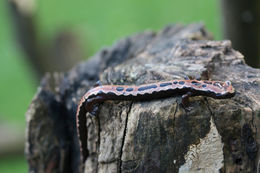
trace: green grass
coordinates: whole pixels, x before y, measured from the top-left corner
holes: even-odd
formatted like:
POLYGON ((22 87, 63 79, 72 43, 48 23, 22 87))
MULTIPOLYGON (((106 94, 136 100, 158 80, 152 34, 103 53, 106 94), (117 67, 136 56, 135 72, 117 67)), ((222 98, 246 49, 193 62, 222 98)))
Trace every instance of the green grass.
POLYGON ((54 1, 50 0, 45 0, 43 1, 39 1, 39 6, 37 16, 40 33, 43 38, 48 38, 64 28, 72 28, 81 34, 86 44, 85 43, 86 50, 90 44, 91 49, 89 53, 92 54, 105 45, 110 45, 116 40, 122 37, 136 32, 140 32, 146 29, 158 30, 168 24, 177 22, 187 24, 202 21, 206 24, 207 28, 212 32, 217 39, 220 39, 220 24, 217 0, 198 0, 194 1, 188 0, 165 0, 161 1, 155 0, 130 0, 126 1, 118 0, 105 1, 97 0, 79 0, 75 1, 67 0, 58 0, 54 1))
MULTIPOLYGON (((194 1, 188 0, 164 0, 160 1, 156 0, 113 0, 109 1, 93 0, 79 0, 75 1, 69 0, 46 0, 42 1, 37 1, 37 11, 35 18, 38 29, 38 35, 42 42, 46 42, 52 39, 55 34, 60 31, 69 29, 77 33, 84 45, 85 55, 84 59, 93 54, 102 47, 111 45, 116 40, 128 35, 148 29, 157 30, 170 23, 181 23, 185 24, 197 22, 204 22, 208 30, 213 33, 216 39, 221 39, 219 7, 217 0, 198 0, 194 1)), ((36 91, 37 84, 34 79, 34 75, 30 68, 29 63, 24 60, 24 55, 17 45, 13 31, 12 25, 6 5, 6 1, 0 1, 0 102, 0 120, 16 123, 21 126, 25 126, 25 119, 24 115, 33 96, 36 91)), ((23 158, 6 159, 4 162, 0 161, 0 172, 23 172, 27 170, 25 162, 23 158)))
POLYGON ((9 157, 2 159, 0 159, 0 172, 3 173, 27 173, 28 171, 26 160, 25 161, 24 157, 20 156, 9 156, 9 157))
POLYGON ((0 111, 0 121, 4 119, 5 120, 14 122, 24 126, 25 121, 25 117, 24 115, 27 108, 33 95, 36 90, 36 86, 34 81, 33 76, 30 71, 28 64, 24 61, 23 54, 16 44, 14 38, 12 34, 13 30, 12 31, 11 23, 8 16, 8 12, 5 5, 5 1, 1 1, 0 4, 0 63, 0 111))

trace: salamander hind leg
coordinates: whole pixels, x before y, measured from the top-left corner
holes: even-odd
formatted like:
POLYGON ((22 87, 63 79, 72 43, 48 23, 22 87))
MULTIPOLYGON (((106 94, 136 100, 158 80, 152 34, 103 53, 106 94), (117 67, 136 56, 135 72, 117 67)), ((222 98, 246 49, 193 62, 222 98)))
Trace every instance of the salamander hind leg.
POLYGON ((88 112, 92 115, 90 116, 97 116, 99 112, 99 110, 100 104, 96 104, 92 106, 92 110, 91 110, 88 112))
POLYGON ((86 104, 86 108, 87 112, 88 112, 93 116, 97 116, 99 112, 99 109, 100 105, 104 99, 102 98, 104 97, 98 96, 94 97, 89 99, 87 99, 86 104))

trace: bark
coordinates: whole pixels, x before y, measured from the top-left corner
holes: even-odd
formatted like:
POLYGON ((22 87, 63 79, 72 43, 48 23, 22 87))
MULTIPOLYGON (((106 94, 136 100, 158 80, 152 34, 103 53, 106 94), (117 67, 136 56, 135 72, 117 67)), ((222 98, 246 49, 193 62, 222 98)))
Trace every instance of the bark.
POLYGON ((243 57, 239 52, 232 49, 230 41, 210 41, 211 37, 201 24, 192 24, 187 26, 177 25, 169 26, 156 33, 148 31, 123 39, 111 47, 102 50, 89 60, 80 64, 65 74, 46 75, 27 112, 27 134, 26 153, 30 172, 161 172, 256 172, 259 156, 259 131, 258 127, 260 122, 260 70, 252 68, 246 65, 243 57), (187 76, 200 76, 204 79, 221 80, 231 80, 237 92, 234 98, 219 100, 201 96, 190 98, 189 111, 180 106, 181 96, 176 96, 172 98, 141 102, 125 101, 105 101, 100 108, 100 114, 95 118, 91 118, 87 113, 88 141, 89 155, 85 163, 81 165, 75 122, 76 107, 82 95, 99 80, 104 84, 132 84, 136 85, 164 80, 181 79, 187 76))
POLYGON ((253 67, 260 67, 260 54, 259 50, 260 42, 260 33, 259 31, 260 27, 259 23, 260 17, 260 4, 258 0, 221 0, 222 15, 223 33, 223 38, 231 40, 234 48, 240 51, 245 55, 245 59, 247 64, 253 67))

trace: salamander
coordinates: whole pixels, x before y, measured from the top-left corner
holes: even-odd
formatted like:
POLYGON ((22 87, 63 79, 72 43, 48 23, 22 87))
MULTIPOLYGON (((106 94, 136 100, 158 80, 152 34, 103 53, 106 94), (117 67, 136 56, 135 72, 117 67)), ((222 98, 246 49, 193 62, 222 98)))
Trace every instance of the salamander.
POLYGON ((98 113, 98 108, 99 104, 107 100, 130 100, 143 101, 155 99, 171 97, 177 95, 182 95, 184 100, 191 96, 206 96, 211 97, 217 99, 224 99, 233 97, 235 94, 235 90, 230 81, 223 82, 219 81, 199 80, 192 80, 189 79, 185 80, 177 80, 167 81, 155 83, 146 84, 138 86, 118 85, 100 85, 96 86, 88 91, 82 98, 78 106, 77 110, 76 119, 78 136, 82 155, 82 160, 85 161, 88 155, 87 144, 87 136, 86 117, 86 113, 89 112, 92 116, 96 116, 98 113))

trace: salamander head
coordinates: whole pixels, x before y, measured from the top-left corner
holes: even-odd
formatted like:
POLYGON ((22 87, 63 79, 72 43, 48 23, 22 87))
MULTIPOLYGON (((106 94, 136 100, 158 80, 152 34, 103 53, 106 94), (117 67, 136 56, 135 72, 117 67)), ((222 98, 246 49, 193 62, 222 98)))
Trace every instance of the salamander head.
POLYGON ((226 81, 220 84, 222 85, 224 91, 223 92, 219 98, 230 98, 234 96, 235 94, 235 90, 230 81, 226 81))
POLYGON ((225 81, 224 84, 224 86, 223 86, 228 93, 234 94, 235 92, 235 90, 230 81, 225 81))
MULTIPOLYGON (((219 81, 205 81, 203 82, 205 87, 204 88, 207 88, 208 90, 207 95, 208 95, 214 98, 221 99, 230 98, 234 96, 235 94, 235 90, 233 86, 232 86, 230 81, 223 82, 219 81)), ((203 84, 202 86, 203 87, 203 84)))

